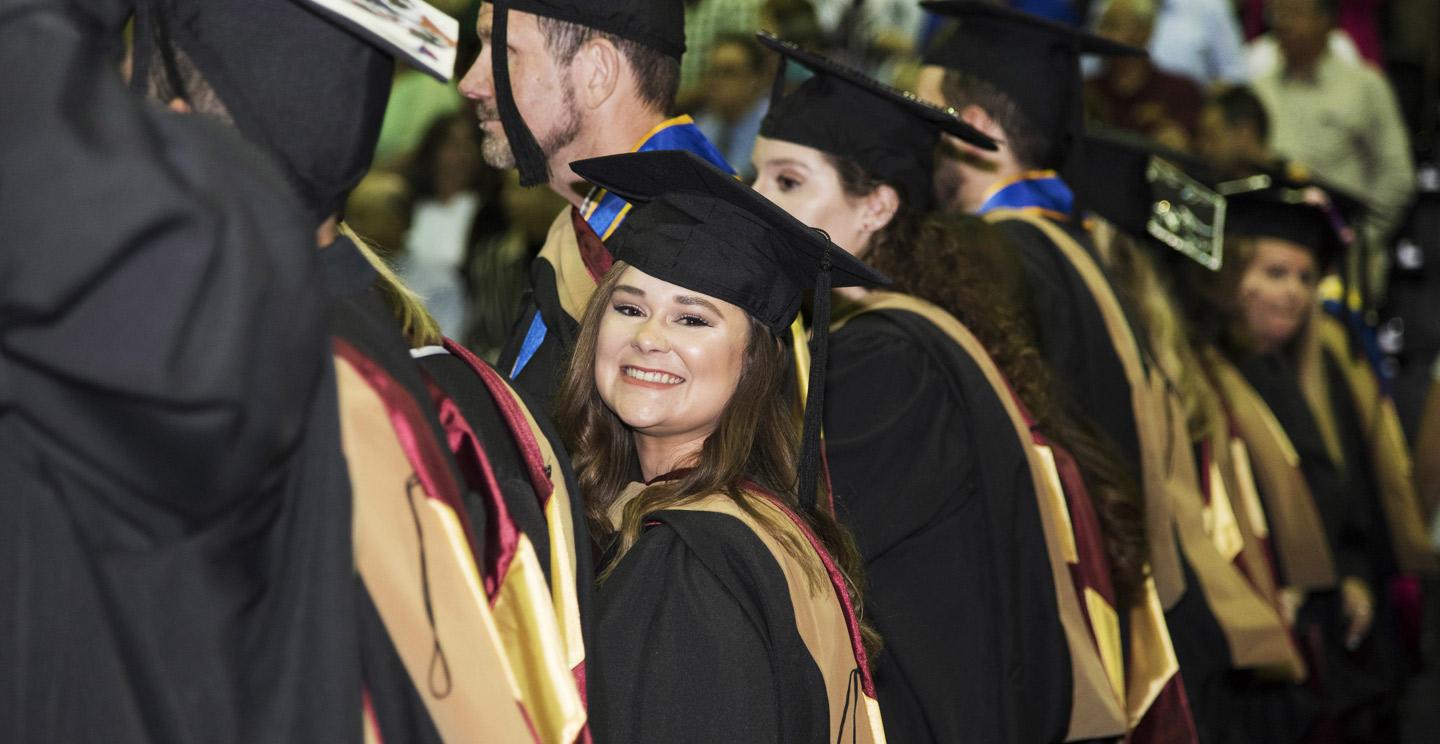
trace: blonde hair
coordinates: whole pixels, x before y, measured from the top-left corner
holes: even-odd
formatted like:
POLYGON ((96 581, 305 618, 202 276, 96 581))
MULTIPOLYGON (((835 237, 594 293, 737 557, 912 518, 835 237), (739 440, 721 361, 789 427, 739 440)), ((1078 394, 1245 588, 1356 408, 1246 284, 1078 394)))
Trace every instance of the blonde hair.
POLYGON ((351 240, 362 255, 379 275, 378 285, 385 297, 411 348, 443 344, 444 337, 438 323, 428 311, 421 296, 404 283, 389 264, 379 254, 372 243, 358 234, 346 222, 340 222, 337 227, 339 234, 351 240))
POLYGON ((1136 314, 1138 323, 1157 365, 1180 399, 1187 416, 1187 428, 1194 442, 1226 430, 1226 423, 1222 401, 1205 374, 1203 365, 1180 308, 1175 305, 1176 289, 1173 278, 1167 278, 1157 270, 1148 250, 1107 222, 1098 221, 1094 232, 1096 244, 1119 293, 1136 314))

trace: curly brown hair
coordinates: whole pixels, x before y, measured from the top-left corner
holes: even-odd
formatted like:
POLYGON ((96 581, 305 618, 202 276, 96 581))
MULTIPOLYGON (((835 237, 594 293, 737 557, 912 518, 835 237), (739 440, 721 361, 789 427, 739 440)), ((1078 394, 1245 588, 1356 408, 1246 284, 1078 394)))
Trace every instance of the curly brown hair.
MULTIPOLYGON (((1001 231, 978 217, 956 213, 916 213, 903 204, 893 220, 873 237, 865 261, 893 279, 892 289, 930 301, 958 318, 981 342, 1034 419, 1036 428, 1047 438, 1073 454, 1095 504, 1104 537, 1106 554, 1119 604, 1125 608, 1135 601, 1145 580, 1148 555, 1143 500, 1116 447, 1067 408, 1053 393, 1059 386, 1038 346, 1035 322, 1029 310, 1028 291, 1018 259, 1001 231)), ((866 195, 883 184, 851 160, 827 155, 840 176, 842 188, 851 198, 866 195)))

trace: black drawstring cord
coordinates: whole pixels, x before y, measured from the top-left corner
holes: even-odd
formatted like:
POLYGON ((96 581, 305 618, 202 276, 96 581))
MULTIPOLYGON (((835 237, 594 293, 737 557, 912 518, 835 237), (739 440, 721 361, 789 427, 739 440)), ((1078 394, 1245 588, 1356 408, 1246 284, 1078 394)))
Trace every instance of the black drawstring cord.
POLYGON ((440 641, 434 614, 428 578, 428 568, 423 531, 414 498, 414 491, 422 487, 418 476, 412 473, 406 484, 407 501, 416 531, 419 548, 419 559, 423 602, 433 641, 432 657, 429 668, 428 681, 431 695, 438 699, 443 699, 449 695, 452 689, 452 681, 447 659, 440 641), (436 670, 443 676, 443 690, 437 689, 436 670))
POLYGON ((840 722, 836 740, 837 744, 842 744, 847 721, 851 723, 851 744, 857 744, 860 719, 858 711, 864 693, 857 684, 860 677, 860 670, 857 666, 850 673, 840 722), (854 720, 850 721, 850 713, 853 707, 856 711, 854 720))
POLYGON ((820 438, 823 411, 830 309, 831 269, 831 244, 827 242, 820 263, 820 270, 814 290, 812 332, 809 346, 811 355, 802 432, 802 442, 797 495, 798 503, 810 506, 818 512, 822 508, 818 492, 818 480, 820 465, 820 438))
POLYGON ((509 2, 495 2, 490 52, 497 110, 520 176, 520 184, 527 187, 546 183, 550 177, 547 158, 520 112, 514 99, 508 67, 508 30, 509 2))

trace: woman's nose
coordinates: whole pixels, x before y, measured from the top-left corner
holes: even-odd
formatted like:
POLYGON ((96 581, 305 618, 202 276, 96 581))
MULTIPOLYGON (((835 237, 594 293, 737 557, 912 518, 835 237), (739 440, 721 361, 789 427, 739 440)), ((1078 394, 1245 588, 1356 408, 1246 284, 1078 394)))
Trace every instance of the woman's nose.
POLYGON ((643 352, 666 352, 670 351, 670 345, 657 317, 653 316, 646 319, 636 330, 634 342, 637 349, 643 352))

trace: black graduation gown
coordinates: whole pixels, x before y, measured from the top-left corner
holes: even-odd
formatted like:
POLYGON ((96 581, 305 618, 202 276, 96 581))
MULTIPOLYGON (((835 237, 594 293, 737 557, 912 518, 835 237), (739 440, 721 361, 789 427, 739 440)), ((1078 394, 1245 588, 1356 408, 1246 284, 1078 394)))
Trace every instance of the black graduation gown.
POLYGON ((653 522, 598 589, 594 647, 590 651, 589 675, 591 728, 597 744, 733 744, 821 744, 829 738, 829 709, 822 675, 799 634, 786 580, 775 558, 751 528, 733 516, 709 512, 672 510, 651 514, 653 522))
MULTIPOLYGON (((1242 357, 1235 365, 1269 406, 1299 455, 1301 469, 1316 505, 1334 560, 1337 579, 1353 576, 1370 583, 1377 609, 1387 600, 1376 587, 1370 553, 1375 530, 1366 504, 1354 494, 1349 473, 1336 467, 1326 450, 1317 424, 1301 392, 1294 367, 1280 355, 1242 357)), ((1373 671, 1375 639, 1369 637, 1353 654, 1344 648, 1345 624, 1338 590, 1312 592, 1299 610, 1295 631, 1302 646, 1309 644, 1312 681, 1321 685, 1323 713, 1339 721, 1380 700, 1387 688, 1384 678, 1373 671)))
POLYGON ((1358 719, 1348 724, 1351 729, 1365 732, 1377 741, 1398 741, 1399 705, 1411 662, 1407 660, 1400 636, 1398 613, 1389 595, 1390 583, 1399 573, 1388 522, 1384 513, 1368 441, 1364 434, 1356 404, 1339 361, 1328 350, 1321 353, 1328 381, 1328 401, 1334 416, 1351 499, 1365 529, 1365 548, 1371 588, 1374 593, 1374 618, 1370 635, 1364 644, 1358 662, 1383 681, 1388 691, 1358 719))
POLYGON ((994 742, 1045 742, 1062 740, 1069 724, 1071 699, 1069 658, 1056 604, 1051 568, 1026 456, 1007 413, 969 354, 920 315, 903 311, 867 311, 831 334, 824 427, 828 463, 839 515, 854 534, 867 567, 866 613, 886 642, 873 665, 888 738, 892 742, 955 742, 978 736, 994 742))
MULTIPOLYGON (((1140 448, 1132 406, 1130 386, 1098 305, 1081 276, 1054 244, 1037 227, 1015 220, 1002 220, 994 223, 1018 252, 1030 298, 1029 304, 1037 332, 1037 343, 1064 391, 1064 398, 1118 448, 1125 461, 1131 465, 1136 483, 1140 483, 1140 448)), ((1068 222, 1056 222, 1094 257, 1096 253, 1088 233, 1068 222)))
POLYGON ((179 117, 131 97, 114 73, 116 59, 104 51, 119 35, 101 38, 58 3, 7 4, 0 26, 0 206, 0 588, 0 740, 19 742, 344 742, 360 740, 360 688, 348 492, 313 233, 282 178, 234 132, 194 117, 179 117))

